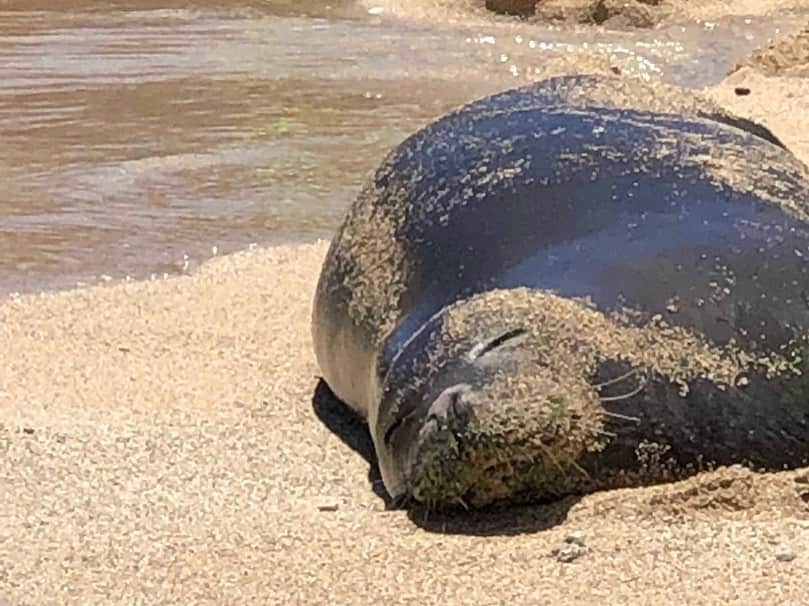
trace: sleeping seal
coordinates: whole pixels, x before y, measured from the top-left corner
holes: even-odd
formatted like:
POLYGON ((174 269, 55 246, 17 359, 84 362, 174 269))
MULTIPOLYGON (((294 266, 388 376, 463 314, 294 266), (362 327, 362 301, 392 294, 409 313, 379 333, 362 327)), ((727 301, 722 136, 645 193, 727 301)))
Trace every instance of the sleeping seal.
POLYGON ((675 479, 714 466, 740 463, 762 470, 805 465, 809 459, 809 305, 809 171, 768 130, 674 87, 600 76, 558 77, 478 100, 423 128, 392 151, 362 190, 331 243, 316 290, 313 315, 314 349, 325 380, 338 397, 367 418, 386 489, 400 503, 414 500, 435 507, 552 499, 566 494, 675 479))

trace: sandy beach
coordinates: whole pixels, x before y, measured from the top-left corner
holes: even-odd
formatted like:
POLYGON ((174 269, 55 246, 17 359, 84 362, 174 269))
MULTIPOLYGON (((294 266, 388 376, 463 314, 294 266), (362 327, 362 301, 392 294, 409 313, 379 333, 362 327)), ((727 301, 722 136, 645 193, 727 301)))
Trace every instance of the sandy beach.
MULTIPOLYGON (((546 506, 426 519, 386 509, 374 491, 361 428, 343 428, 358 441, 349 445, 327 426, 339 422, 339 410, 315 398, 318 370, 311 351, 310 300, 327 242, 317 244, 255 249, 209 261, 189 275, 11 298, 0 303, 0 523, 0 606, 78 604, 809 604, 809 469, 761 475, 739 469, 721 469, 676 484, 595 494, 546 506)), ((805 33, 750 58, 707 94, 735 112, 765 124, 809 163, 809 39, 805 33)))

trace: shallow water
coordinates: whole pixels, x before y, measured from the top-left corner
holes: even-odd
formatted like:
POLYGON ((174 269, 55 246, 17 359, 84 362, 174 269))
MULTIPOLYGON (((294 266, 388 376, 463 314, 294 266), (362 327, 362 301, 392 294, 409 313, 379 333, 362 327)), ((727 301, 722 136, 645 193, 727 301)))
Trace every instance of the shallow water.
POLYGON ((735 61, 774 36, 793 32, 800 22, 789 16, 680 25, 644 32, 612 32, 515 23, 477 13, 466 19, 443 19, 445 6, 411 0, 412 15, 394 15, 383 6, 346 2, 273 0, 236 2, 131 0, 123 2, 11 0, 0 4, 0 178, 5 185, 0 196, 0 293, 58 288, 113 278, 182 272, 211 256, 258 244, 308 240, 329 236, 363 180, 388 149, 425 122, 470 99, 542 76, 542 64, 550 57, 584 50, 604 53, 624 69, 697 88, 718 81, 735 61))

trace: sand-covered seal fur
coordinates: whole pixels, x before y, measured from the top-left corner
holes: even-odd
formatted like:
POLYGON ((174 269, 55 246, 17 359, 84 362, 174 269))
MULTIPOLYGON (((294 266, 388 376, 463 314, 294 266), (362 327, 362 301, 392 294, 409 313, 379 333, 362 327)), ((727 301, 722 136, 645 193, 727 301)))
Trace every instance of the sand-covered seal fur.
POLYGON ((331 244, 316 291, 313 315, 314 348, 323 376, 334 393, 368 420, 385 486, 399 500, 413 499, 435 506, 547 499, 574 492, 663 481, 713 466, 740 463, 767 470, 795 466, 809 462, 809 345, 809 171, 766 128, 729 114, 693 93, 669 86, 605 76, 572 76, 556 78, 478 100, 423 128, 392 151, 360 193, 331 244))

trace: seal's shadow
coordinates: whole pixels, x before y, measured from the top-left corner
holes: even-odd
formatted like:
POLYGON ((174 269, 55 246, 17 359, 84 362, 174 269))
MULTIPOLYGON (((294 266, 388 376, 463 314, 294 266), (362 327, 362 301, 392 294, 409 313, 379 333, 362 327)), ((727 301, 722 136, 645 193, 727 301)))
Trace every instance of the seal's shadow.
MULTIPOLYGON (((408 509, 408 516, 413 523, 427 531, 445 533, 483 536, 527 534, 549 529, 563 522, 572 506, 581 498, 574 496, 547 504, 524 506, 491 507, 467 512, 461 509, 445 512, 428 511, 421 506, 408 509)), ((313 411, 322 423, 351 449, 364 458, 369 465, 368 480, 374 493, 385 503, 386 508, 392 508, 393 501, 384 488, 373 445, 366 422, 335 396, 321 378, 314 390, 312 401, 313 411)))
POLYGON ((392 499, 385 489, 382 481, 372 440, 365 420, 358 416, 354 411, 335 396, 324 380, 319 379, 312 398, 312 404, 315 414, 324 425, 350 448, 364 458, 369 465, 368 479, 375 494, 385 502, 386 507, 392 507, 392 499))

